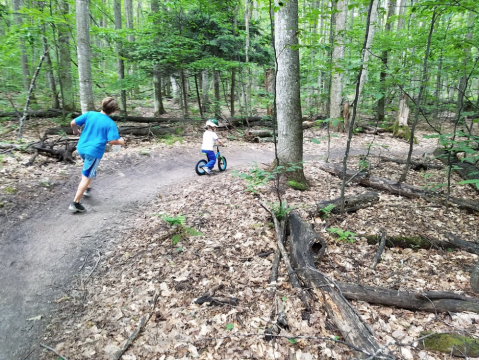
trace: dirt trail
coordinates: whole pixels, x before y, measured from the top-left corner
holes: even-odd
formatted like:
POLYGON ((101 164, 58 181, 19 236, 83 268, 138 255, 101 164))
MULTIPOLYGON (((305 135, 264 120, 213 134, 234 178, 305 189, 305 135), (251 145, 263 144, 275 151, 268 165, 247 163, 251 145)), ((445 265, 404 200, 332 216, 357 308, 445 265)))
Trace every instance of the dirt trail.
MULTIPOLYGON (((0 360, 25 359, 35 359, 52 308, 53 302, 63 297, 70 281, 77 275, 88 253, 97 258, 106 244, 120 236, 121 231, 131 227, 125 220, 140 204, 157 197, 164 187, 183 181, 193 180, 197 176, 193 170, 198 154, 198 149, 165 149, 161 154, 153 154, 146 160, 125 159, 102 173, 93 187, 92 197, 83 201, 87 209, 85 214, 71 214, 66 210, 77 186, 78 174, 72 176, 55 195, 45 202, 29 209, 27 218, 19 224, 9 225, 8 221, 0 232, 0 315, 0 360), (27 320, 40 316, 41 320, 27 320)), ((228 169, 232 170, 256 161, 272 161, 272 151, 252 150, 244 148, 227 148, 224 153, 228 161, 228 169)))
MULTIPOLYGON (((84 214, 70 214, 67 209, 77 185, 78 174, 74 174, 44 203, 32 200, 32 205, 27 212, 26 219, 19 224, 7 220, 0 233, 0 360, 24 359, 36 359, 49 321, 49 316, 55 301, 65 296, 68 285, 76 277, 88 258, 97 260, 107 245, 131 227, 127 220, 128 216, 135 213, 140 205, 155 198, 168 186, 195 179, 194 164, 199 156, 197 148, 164 149, 159 153, 151 153, 150 157, 126 157, 121 160, 104 160, 104 166, 107 170, 103 171, 93 186, 92 197, 83 201, 88 211, 84 214)), ((229 147, 223 151, 228 161, 228 171, 256 162, 270 162, 273 158, 273 146, 246 145, 229 147)), ((337 149, 331 153, 331 159, 342 157, 344 149, 337 149)), ((318 159, 318 155, 306 155, 304 160, 318 159)), ((351 155, 356 155, 365 151, 352 148, 351 155)))

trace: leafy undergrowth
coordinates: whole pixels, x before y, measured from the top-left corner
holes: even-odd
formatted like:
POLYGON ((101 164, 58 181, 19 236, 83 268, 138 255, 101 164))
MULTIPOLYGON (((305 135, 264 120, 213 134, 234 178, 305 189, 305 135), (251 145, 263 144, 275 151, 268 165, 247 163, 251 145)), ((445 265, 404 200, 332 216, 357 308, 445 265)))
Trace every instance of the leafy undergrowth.
MULTIPOLYGON (((210 177, 200 177, 194 181, 164 190, 155 202, 144 207, 143 213, 131 219, 133 231, 113 244, 97 269, 97 274, 71 292, 68 299, 60 302, 58 312, 52 321, 45 341, 68 359, 111 359, 135 330, 143 318, 151 315, 143 330, 125 353, 122 359, 284 359, 294 355, 296 359, 350 359, 353 355, 348 347, 335 341, 342 339, 327 317, 318 299, 309 298, 312 312, 308 319, 302 319, 302 305, 297 292, 288 281, 285 269, 281 267, 276 293, 268 285, 273 256, 261 257, 257 255, 276 250, 276 238, 269 214, 258 203, 257 196, 245 191, 246 185, 243 180, 227 172, 210 177), (281 331, 285 337, 267 342, 262 334, 269 325, 276 298, 283 302, 290 329, 281 331), (238 305, 220 304, 195 304, 195 300, 220 284, 215 296, 238 298, 238 305), (190 227, 201 233, 183 237, 174 245, 172 239, 177 230, 161 218, 173 219, 181 216, 185 218, 184 224, 173 225, 190 227)), ((368 269, 378 248, 368 244, 364 236, 378 233, 384 227, 388 235, 423 236, 441 242, 449 231, 466 240, 476 239, 479 228, 478 216, 453 207, 448 211, 419 199, 411 200, 381 192, 379 204, 347 216, 332 216, 325 220, 311 215, 317 201, 339 197, 340 180, 319 170, 316 161, 310 161, 304 166, 311 188, 305 192, 282 188, 282 199, 301 214, 327 242, 326 257, 315 266, 333 279, 402 290, 421 291, 449 291, 474 296, 469 285, 469 270, 479 258, 461 250, 448 251, 439 247, 428 250, 386 248, 376 270, 368 269), (357 233, 352 242, 339 241, 327 229, 334 227, 357 233)), ((479 315, 466 313, 434 314, 379 306, 353 301, 353 306, 374 331, 377 341, 388 348, 397 359, 443 359, 445 355, 419 349, 417 340, 423 331, 462 333, 479 337, 479 315)), ((406 182, 425 187, 433 180, 443 182, 444 172, 434 170, 427 178, 423 173, 411 172, 406 182)), ((375 162, 372 170, 376 176, 399 177, 401 166, 375 162)), ((261 202, 269 204, 277 202, 273 189, 268 185, 261 189, 261 202)), ((476 194, 466 186, 453 187, 454 196, 477 199, 476 194)), ((347 195, 365 192, 364 188, 353 186, 347 188, 347 195)), ((55 359, 51 352, 46 352, 43 359, 55 359)), ((359 159, 351 159, 352 168, 359 159)))

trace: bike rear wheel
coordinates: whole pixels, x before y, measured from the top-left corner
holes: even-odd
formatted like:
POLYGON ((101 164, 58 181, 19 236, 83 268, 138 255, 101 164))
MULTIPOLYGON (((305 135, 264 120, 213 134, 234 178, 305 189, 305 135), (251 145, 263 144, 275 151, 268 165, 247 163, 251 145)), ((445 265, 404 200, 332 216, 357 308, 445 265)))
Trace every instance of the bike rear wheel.
POLYGON ((198 161, 195 168, 196 173, 201 176, 206 174, 205 170, 203 168, 207 163, 207 161, 203 159, 203 160, 198 161))
POLYGON ((218 167, 219 171, 225 171, 227 166, 227 161, 225 157, 221 156, 218 159, 218 167))

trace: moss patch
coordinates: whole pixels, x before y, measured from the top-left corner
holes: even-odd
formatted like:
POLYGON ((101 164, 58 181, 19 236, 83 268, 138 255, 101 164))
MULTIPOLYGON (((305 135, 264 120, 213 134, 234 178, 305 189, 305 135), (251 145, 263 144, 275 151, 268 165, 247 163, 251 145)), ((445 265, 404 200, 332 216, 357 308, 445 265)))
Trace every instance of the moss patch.
MULTIPOLYGON (((408 141, 410 141, 411 137, 411 130, 406 126, 399 126, 399 122, 397 119, 392 126, 386 130, 392 132, 394 137, 396 137, 404 139, 408 141)), ((414 137, 414 143, 418 145, 418 141, 416 137, 414 137)))
MULTIPOLYGON (((455 333, 444 333, 442 334, 435 334, 430 336, 419 342, 419 346, 424 349, 446 353, 454 356, 467 357, 479 357, 479 340, 468 337, 455 333)), ((421 337, 432 333, 422 332, 421 337)))
POLYGON ((303 183, 298 182, 293 180, 289 180, 291 181, 288 181, 288 185, 292 188, 296 190, 304 191, 307 190, 307 185, 303 183))

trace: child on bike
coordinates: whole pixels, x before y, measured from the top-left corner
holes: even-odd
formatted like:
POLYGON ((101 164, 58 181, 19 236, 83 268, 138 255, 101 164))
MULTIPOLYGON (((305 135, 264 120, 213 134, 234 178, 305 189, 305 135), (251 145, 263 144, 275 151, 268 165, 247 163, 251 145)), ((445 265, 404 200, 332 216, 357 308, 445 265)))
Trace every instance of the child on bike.
POLYGON ((206 173, 209 174, 211 173, 211 170, 214 166, 216 162, 216 156, 214 150, 214 145, 216 140, 221 146, 224 146, 223 142, 219 139, 215 131, 218 126, 218 121, 215 119, 209 119, 205 125, 205 131, 203 135, 203 141, 201 149, 203 153, 207 154, 208 162, 203 168, 206 173))

